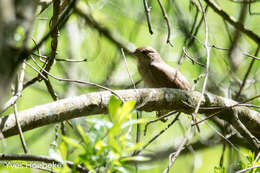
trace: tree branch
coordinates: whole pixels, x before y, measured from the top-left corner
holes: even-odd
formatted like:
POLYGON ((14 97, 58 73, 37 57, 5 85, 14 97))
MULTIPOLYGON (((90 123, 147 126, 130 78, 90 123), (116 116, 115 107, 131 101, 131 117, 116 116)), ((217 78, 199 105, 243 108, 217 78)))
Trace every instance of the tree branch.
MULTIPOLYGON (((95 92, 75 97, 68 98, 47 104, 39 106, 19 112, 20 122, 22 129, 25 131, 52 123, 55 123, 83 116, 87 116, 97 114, 107 114, 107 107, 109 99, 113 94, 107 90, 103 92, 95 92)), ((138 89, 120 90, 116 91, 125 101, 132 100, 137 100, 136 109, 142 111, 147 111, 147 112, 163 110, 163 109, 174 110, 190 114, 193 112, 199 100, 201 93, 194 91, 187 91, 175 89, 162 88, 160 89, 138 89)), ((204 93, 199 112, 209 116, 215 113, 220 118, 228 122, 241 134, 245 134, 244 128, 246 126, 247 134, 251 133, 256 139, 260 140, 260 113, 243 106, 238 106, 235 101, 208 93, 204 93), (240 127, 241 123, 244 127, 240 127)), ((19 133, 16 126, 14 114, 11 114, 0 119, 0 130, 5 138, 19 133)), ((249 143, 255 144, 245 136, 249 143)), ((254 146, 255 150, 260 146, 254 146)))

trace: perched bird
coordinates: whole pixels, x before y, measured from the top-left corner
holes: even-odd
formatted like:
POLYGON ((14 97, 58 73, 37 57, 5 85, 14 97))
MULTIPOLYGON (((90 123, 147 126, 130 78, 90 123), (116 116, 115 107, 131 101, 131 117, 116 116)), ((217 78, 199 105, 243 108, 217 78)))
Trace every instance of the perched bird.
MULTIPOLYGON (((135 50, 134 54, 138 59, 138 70, 143 80, 146 87, 153 88, 173 88, 185 90, 190 90, 191 86, 188 80, 179 72, 172 67, 165 63, 160 56, 160 55, 154 48, 147 46, 143 46, 145 47, 140 47, 135 50)), ((159 117, 169 112, 162 111, 158 112, 157 113, 158 118, 159 117)))

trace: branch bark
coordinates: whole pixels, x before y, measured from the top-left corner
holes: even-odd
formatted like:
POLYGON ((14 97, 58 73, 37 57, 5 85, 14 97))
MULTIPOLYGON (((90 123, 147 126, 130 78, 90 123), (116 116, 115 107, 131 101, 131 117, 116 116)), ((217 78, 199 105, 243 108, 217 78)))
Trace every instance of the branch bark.
MULTIPOLYGON (((42 105, 19 112, 20 122, 23 131, 25 131, 49 124, 84 116, 99 114, 106 114, 109 99, 113 94, 107 90, 103 92, 95 92, 75 97, 68 98, 47 104, 42 105)), ((232 106, 238 104, 235 101, 208 93, 204 93, 199 112, 209 116, 215 113, 220 118, 230 123, 240 134, 246 138, 248 142, 252 144, 256 150, 259 149, 259 144, 257 144, 260 138, 260 113, 243 106, 232 106), (252 136, 256 137, 253 140, 252 136)), ((194 91, 187 91, 175 89, 163 88, 158 89, 142 89, 116 90, 115 92, 122 97, 125 101, 132 100, 137 100, 136 109, 142 111, 147 111, 147 112, 163 110, 163 109, 180 111, 189 114, 193 112, 199 100, 201 93, 194 91)), ((16 126, 14 113, 0 119, 0 130, 5 138, 19 134, 16 126)))

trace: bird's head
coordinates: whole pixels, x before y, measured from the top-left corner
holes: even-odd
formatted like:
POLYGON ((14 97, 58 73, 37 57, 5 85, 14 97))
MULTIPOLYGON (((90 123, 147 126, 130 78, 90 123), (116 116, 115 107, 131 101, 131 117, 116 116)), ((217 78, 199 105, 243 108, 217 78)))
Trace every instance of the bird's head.
POLYGON ((159 61, 161 60, 160 55, 154 48, 148 46, 145 46, 137 48, 133 54, 138 58, 138 61, 146 62, 159 61))

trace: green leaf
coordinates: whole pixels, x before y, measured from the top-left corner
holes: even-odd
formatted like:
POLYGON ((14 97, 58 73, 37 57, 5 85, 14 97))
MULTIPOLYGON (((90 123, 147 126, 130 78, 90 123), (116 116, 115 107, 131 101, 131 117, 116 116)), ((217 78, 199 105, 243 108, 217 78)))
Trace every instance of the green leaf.
POLYGON ((131 125, 140 124, 144 124, 150 121, 151 120, 153 120, 151 118, 147 119, 149 118, 143 118, 141 119, 137 119, 139 120, 134 119, 130 121, 128 121, 122 124, 121 127, 121 128, 125 128, 131 125))
POLYGON ((98 150, 98 153, 96 154, 100 155, 104 150, 106 146, 106 145, 103 141, 99 140, 98 140, 95 145, 96 150, 98 150))
POLYGON ((82 150, 84 150, 84 149, 78 142, 71 138, 65 137, 67 136, 62 136, 63 141, 64 141, 70 145, 74 147, 78 148, 82 150))
POLYGON ((91 173, 96 173, 95 169, 94 169, 88 161, 85 161, 84 164, 89 170, 91 173))
POLYGON ((85 134, 84 130, 80 124, 78 124, 77 127, 78 130, 85 143, 88 144, 91 142, 90 138, 85 134))
POLYGON ((129 146, 126 150, 126 152, 128 152, 134 151, 141 148, 146 144, 144 143, 138 142, 140 143, 135 144, 130 147, 129 146))
POLYGON ((136 103, 136 101, 134 100, 130 100, 132 101, 128 101, 123 104, 121 112, 123 114, 127 114, 131 112, 133 110, 136 103))
POLYGON ((132 111, 134 107, 136 102, 133 100, 132 101, 128 101, 123 104, 120 114, 119 123, 121 123, 125 121, 129 120, 132 115, 131 111, 132 111))
POLYGON ((66 160, 67 158, 67 147, 65 143, 64 142, 60 142, 62 143, 59 145, 60 154, 63 160, 66 160))
POLYGON ((123 162, 130 161, 147 161, 150 159, 148 157, 140 156, 136 156, 132 157, 126 157, 119 160, 123 162))
POLYGON ((120 111, 120 109, 121 101, 114 96, 111 96, 109 101, 108 108, 109 114, 111 115, 112 121, 112 122, 116 122, 117 120, 117 116, 119 115, 120 111))

